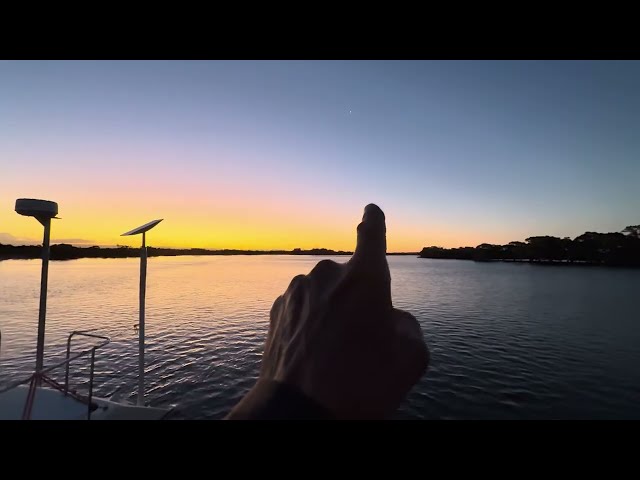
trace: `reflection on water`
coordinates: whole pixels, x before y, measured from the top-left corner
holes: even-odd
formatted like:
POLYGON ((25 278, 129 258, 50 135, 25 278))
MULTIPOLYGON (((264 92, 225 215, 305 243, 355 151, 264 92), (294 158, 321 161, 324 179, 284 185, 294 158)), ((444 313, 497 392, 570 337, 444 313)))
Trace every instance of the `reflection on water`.
MULTIPOLYGON (((395 306, 411 311, 420 321, 432 353, 432 366, 397 414, 397 418, 640 418, 640 330, 633 297, 640 289, 640 270, 537 266, 389 257, 395 306)), ((154 406, 177 405, 176 418, 221 418, 255 381, 272 301, 285 290, 293 275, 308 272, 322 257, 290 256, 221 256, 217 257, 166 257, 149 259, 146 326, 147 342, 147 400, 154 406)), ((97 353, 95 395, 106 395, 119 388, 120 398, 136 399, 137 339, 133 326, 137 321, 139 264, 137 259, 83 259, 50 264, 45 364, 62 357, 67 336, 72 330, 94 328, 111 336, 113 342, 97 353)), ((34 366, 38 310, 40 262, 32 260, 0 261, 0 328, 3 334, 0 355, 0 385, 30 373, 34 366)), ((88 379, 88 362, 79 361, 72 370, 76 387, 88 379)))

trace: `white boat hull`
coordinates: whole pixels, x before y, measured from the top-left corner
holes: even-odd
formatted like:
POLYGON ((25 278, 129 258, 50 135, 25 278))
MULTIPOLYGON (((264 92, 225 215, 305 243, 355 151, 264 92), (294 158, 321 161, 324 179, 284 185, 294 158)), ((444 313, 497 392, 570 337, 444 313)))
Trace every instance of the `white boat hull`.
MULTIPOLYGON (((56 389, 37 387, 31 413, 31 420, 86 420, 88 416, 88 408, 86 404, 56 389)), ((91 420, 158 420, 163 418, 172 410, 168 408, 160 408, 140 406, 114 402, 109 399, 93 397, 91 401, 99 407, 91 412, 91 420)), ((28 393, 28 386, 19 386, 0 395, 0 420, 21 420, 28 393)))

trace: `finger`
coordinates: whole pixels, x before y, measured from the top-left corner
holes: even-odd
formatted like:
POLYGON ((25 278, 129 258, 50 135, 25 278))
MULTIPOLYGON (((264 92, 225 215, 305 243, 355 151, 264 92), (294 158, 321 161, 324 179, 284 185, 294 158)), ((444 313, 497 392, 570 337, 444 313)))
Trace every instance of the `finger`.
POLYGON ((381 209, 375 204, 370 204, 365 207, 362 221, 357 228, 357 245, 353 256, 349 263, 353 265, 372 267, 386 267, 386 227, 385 216, 381 209))
POLYGON ((276 318, 280 315, 283 304, 283 296, 281 295, 276 298, 276 299, 273 304, 270 311, 270 322, 273 323, 276 318))
POLYGON ((273 361, 265 361, 265 359, 271 359, 278 353, 273 350, 275 345, 277 348, 278 343, 277 338, 280 327, 280 320, 282 317, 282 310, 284 301, 282 294, 275 299, 270 311, 270 322, 263 350, 263 357, 261 362, 260 371, 260 375, 271 375, 275 372, 271 371, 277 363, 273 361))
POLYGON ((266 352, 274 336, 279 332, 281 323, 283 307, 284 307, 284 298, 281 294, 274 302, 271 308, 269 316, 270 318, 265 347, 266 352))
POLYGON ((316 294, 329 293, 333 285, 335 285, 341 277, 344 270, 344 265, 328 259, 326 259, 317 263, 308 275, 308 278, 316 294))
POLYGON ((305 274, 299 274, 292 278, 291 282, 290 283, 285 292, 285 296, 290 295, 298 289, 301 285, 305 283, 307 279, 305 274))
POLYGON ((306 307, 307 307, 309 279, 307 275, 301 274, 293 278, 287 290, 284 295, 283 316, 286 320, 286 331, 289 335, 293 335, 293 330, 299 325, 306 307))
POLYGON ((392 316, 399 345, 399 350, 405 354, 410 366, 409 368, 419 377, 426 371, 430 360, 430 354, 424 338, 423 332, 418 321, 411 313, 398 309, 394 308, 392 316))
POLYGON ((329 259, 324 259, 317 263, 314 267, 309 274, 310 277, 321 278, 331 277, 339 273, 341 265, 334 261, 329 259))

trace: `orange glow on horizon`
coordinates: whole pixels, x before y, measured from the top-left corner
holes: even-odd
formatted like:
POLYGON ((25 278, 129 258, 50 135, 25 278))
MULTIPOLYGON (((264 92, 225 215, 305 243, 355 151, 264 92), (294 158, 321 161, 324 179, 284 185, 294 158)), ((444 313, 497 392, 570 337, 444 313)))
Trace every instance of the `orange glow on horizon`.
MULTIPOLYGON (((153 208, 145 206, 126 208, 117 201, 107 207, 87 204, 60 204, 60 220, 54 220, 52 226, 52 243, 70 243, 80 246, 100 245, 105 246, 125 245, 138 246, 141 240, 137 237, 123 237, 119 234, 157 218, 165 219, 148 234, 147 244, 151 246, 177 248, 280 250, 323 248, 352 251, 356 241, 356 228, 362 214, 361 209, 356 209, 347 216, 331 215, 327 212, 310 215, 294 209, 284 213, 276 208, 230 208, 225 211, 208 209, 201 211, 188 211, 182 208, 153 208)), ((399 224, 395 229, 392 219, 388 217, 387 226, 388 252, 415 252, 426 246, 434 244, 449 246, 456 241, 444 235, 421 235, 419 231, 399 224)), ((18 215, 13 210, 4 209, 0 214, 0 230, 5 236, 0 238, 0 243, 20 244, 41 242, 43 228, 35 219, 18 215)), ((2 204, 7 205, 11 200, 5 198, 2 204)))
MULTIPOLYGON (((360 220, 361 211, 355 212, 352 218, 323 216, 313 217, 294 213, 285 215, 258 209, 251 210, 203 213, 191 213, 175 209, 158 214, 159 209, 141 208, 116 214, 96 211, 86 207, 60 209, 61 220, 55 220, 52 225, 52 243, 71 243, 78 246, 100 245, 105 246, 126 245, 135 247, 140 245, 140 237, 123 237, 119 234, 157 218, 165 219, 147 235, 147 245, 157 247, 258 250, 281 250, 321 248, 351 251, 355 248, 357 224, 360 220)), ((392 252, 419 252, 423 247, 435 245, 447 248, 461 246, 475 246, 487 240, 469 232, 443 231, 438 225, 431 229, 411 228, 405 225, 394 225, 393 220, 387 217, 387 251, 392 252), (458 238, 468 238, 466 242, 461 243, 458 238)), ((0 243, 20 244, 41 242, 42 228, 35 219, 21 216, 13 212, 3 212, 0 219, 2 225, 1 232, 13 235, 15 241, 0 237, 0 243)))
MULTIPOLYGON (((55 220, 52 225, 52 243, 69 243, 79 246, 113 246, 117 245, 140 246, 139 237, 123 237, 119 235, 154 219, 163 218, 163 222, 148 234, 147 245, 157 247, 258 250, 281 250, 322 248, 352 251, 356 243, 356 227, 361 219, 363 206, 370 202, 364 199, 341 205, 326 199, 301 199, 293 202, 285 195, 279 197, 268 192, 254 192, 252 196, 228 189, 218 189, 208 195, 197 189, 188 195, 172 197, 161 192, 151 192, 122 194, 106 202, 97 199, 106 196, 96 192, 74 191, 55 192, 42 189, 33 198, 55 199, 58 203, 60 220, 55 220)), ((387 216, 387 252, 419 252, 423 247, 436 245, 443 247, 474 246, 500 238, 503 243, 513 240, 505 231, 483 231, 473 227, 457 228, 450 224, 418 222, 404 216, 404 212, 386 209, 384 203, 380 203, 387 216)), ((42 242, 42 226, 34 219, 18 215, 13 209, 16 198, 26 197, 25 192, 5 191, 0 196, 0 242, 17 245, 42 242)))

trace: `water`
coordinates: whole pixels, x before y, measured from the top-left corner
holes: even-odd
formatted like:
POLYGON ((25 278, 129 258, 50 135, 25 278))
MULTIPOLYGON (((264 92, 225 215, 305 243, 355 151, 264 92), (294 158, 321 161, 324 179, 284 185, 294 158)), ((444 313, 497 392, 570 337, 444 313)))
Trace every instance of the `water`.
MULTIPOLYGON (((583 418, 640 419, 640 318, 635 295, 640 291, 640 270, 582 267, 549 267, 513 264, 389 257, 394 305, 412 312, 421 322, 433 359, 429 370, 405 401, 394 418, 449 419, 574 419, 583 418)), ((222 418, 256 380, 271 302, 284 291, 294 274, 307 273, 321 257, 291 256, 151 257, 147 295, 147 401, 154 406, 177 405, 173 418, 222 418)), ((85 259, 50 263, 45 365, 63 357, 67 336, 72 330, 94 328, 111 336, 113 342, 97 352, 95 395, 107 395, 119 387, 119 398, 135 401, 137 384, 137 336, 133 328, 137 320, 139 262, 135 259, 85 259)), ((31 260, 0 261, 0 327, 3 339, 0 354, 0 385, 29 374, 34 368, 38 310, 40 261, 31 260)), ((72 368, 73 386, 86 388, 89 362, 79 359, 72 368)))

